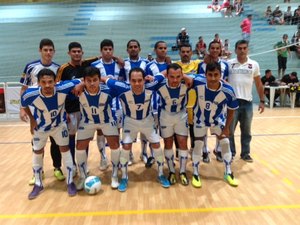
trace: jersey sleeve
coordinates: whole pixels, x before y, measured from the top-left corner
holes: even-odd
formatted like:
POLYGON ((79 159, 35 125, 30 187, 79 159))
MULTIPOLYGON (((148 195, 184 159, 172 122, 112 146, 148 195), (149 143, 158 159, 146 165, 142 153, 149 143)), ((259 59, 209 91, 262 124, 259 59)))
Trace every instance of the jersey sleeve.
POLYGON ((106 85, 111 89, 115 96, 118 96, 127 91, 130 90, 130 85, 129 85, 124 82, 118 81, 113 79, 109 79, 106 81, 106 85))
POLYGON ((164 81, 165 77, 161 74, 158 74, 154 76, 154 78, 153 82, 150 82, 145 84, 145 88, 151 90, 157 90, 162 81, 164 81))

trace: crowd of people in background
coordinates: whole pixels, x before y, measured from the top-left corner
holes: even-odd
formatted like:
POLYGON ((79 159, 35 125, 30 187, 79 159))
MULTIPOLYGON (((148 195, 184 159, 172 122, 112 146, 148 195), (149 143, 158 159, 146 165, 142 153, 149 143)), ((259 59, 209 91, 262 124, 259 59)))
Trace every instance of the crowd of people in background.
POLYGON ((270 25, 295 25, 300 24, 300 5, 292 11, 292 7, 291 6, 287 6, 286 12, 281 10, 279 5, 276 5, 274 10, 272 10, 272 6, 270 5, 268 5, 264 15, 270 25))

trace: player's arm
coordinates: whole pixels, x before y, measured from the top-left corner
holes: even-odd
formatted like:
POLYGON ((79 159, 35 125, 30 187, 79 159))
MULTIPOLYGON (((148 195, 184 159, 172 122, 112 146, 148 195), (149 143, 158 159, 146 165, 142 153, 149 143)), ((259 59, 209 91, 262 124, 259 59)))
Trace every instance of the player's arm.
POLYGON ((254 76, 254 81, 255 83, 257 92, 259 96, 260 100, 258 111, 261 113, 265 112, 264 111, 264 102, 265 104, 264 97, 264 87, 261 81, 260 76, 256 76, 255 78, 254 76))
POLYGON ((165 79, 164 75, 163 75, 159 73, 154 76, 149 75, 145 77, 145 81, 149 81, 149 82, 145 84, 145 88, 151 90, 157 90, 159 88, 159 84, 163 81, 165 80, 165 79))
MULTIPOLYGON (((20 109, 19 116, 22 121, 26 122, 30 119, 26 112, 24 108, 20 107, 20 109)), ((24 92, 28 89, 28 86, 27 85, 23 85, 21 88, 20 92, 20 96, 22 96, 24 92)))
POLYGON ((227 106, 227 114, 225 126, 223 130, 221 135, 219 136, 224 137, 229 137, 230 133, 230 126, 232 122, 234 117, 234 114, 235 110, 233 109, 229 109, 227 106))
POLYGON ((195 80, 191 77, 185 74, 183 74, 183 79, 185 83, 185 85, 189 88, 191 88, 193 85, 193 81, 195 80))
POLYGON ((188 122, 191 126, 193 123, 194 116, 193 109, 196 102, 196 93, 195 89, 190 89, 188 92, 188 100, 186 108, 188 116, 188 122))
POLYGON ((108 77, 101 77, 101 81, 107 85, 112 90, 111 95, 112 93, 112 97, 114 97, 118 96, 127 91, 130 90, 130 85, 125 82, 121 81, 119 81, 112 79, 108 77))
POLYGON ((29 108, 30 107, 26 107, 25 109, 24 107, 24 110, 28 116, 29 117, 30 127, 30 133, 32 134, 34 133, 34 129, 37 128, 37 123, 32 114, 29 108))
POLYGON ((119 66, 120 68, 124 68, 125 64, 124 60, 123 59, 123 58, 117 56, 113 56, 113 58, 119 66))

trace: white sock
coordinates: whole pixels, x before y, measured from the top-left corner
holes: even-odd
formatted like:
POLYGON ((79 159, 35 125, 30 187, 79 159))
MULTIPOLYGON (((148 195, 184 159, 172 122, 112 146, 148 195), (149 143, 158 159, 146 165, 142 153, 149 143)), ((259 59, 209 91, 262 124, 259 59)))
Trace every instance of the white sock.
POLYGON ((113 166, 112 171, 112 177, 117 177, 119 163, 120 161, 120 152, 121 152, 119 148, 117 149, 111 149, 111 158, 112 168, 113 166))
POLYGON ((207 135, 205 135, 203 142, 204 144, 203 145, 202 154, 203 152, 208 153, 209 151, 207 145, 207 135))
POLYGON ((66 171, 67 171, 67 177, 66 181, 68 185, 69 184, 73 182, 73 172, 72 167, 73 169, 73 163, 71 154, 69 150, 66 152, 61 152, 62 157, 66 171))
POLYGON ((86 169, 87 163, 87 155, 85 150, 77 150, 76 148, 76 159, 80 173, 80 177, 82 178, 86 178, 87 176, 87 167, 86 169))
POLYGON ((147 157, 147 152, 148 142, 146 136, 142 133, 140 133, 141 149, 141 154, 147 157))
POLYGON ((43 162, 43 154, 37 154, 34 152, 33 151, 32 162, 32 166, 35 179, 35 185, 42 186, 42 178, 43 162))
POLYGON ((98 149, 100 153, 101 159, 103 160, 107 158, 105 148, 105 139, 104 135, 97 135, 97 143, 98 149))
POLYGON ((153 151, 154 157, 157 163, 158 167, 158 176, 164 175, 163 174, 163 169, 164 161, 163 152, 161 148, 153 148, 153 151))
POLYGON ((193 153, 192 157, 192 161, 193 171, 194 175, 199 175, 199 166, 202 154, 202 150, 203 148, 204 142, 200 140, 195 140, 195 145, 192 155, 193 153))
POLYGON ((225 166, 225 174, 229 174, 233 173, 231 171, 231 165, 232 155, 230 149, 229 140, 228 138, 224 138, 219 141, 221 149, 222 149, 222 155, 225 166))
POLYGON ((187 150, 183 150, 179 149, 179 153, 180 167, 180 173, 185 173, 186 171, 186 166, 188 158, 188 152, 187 150))
POLYGON ((128 168, 129 155, 130 151, 122 149, 120 153, 120 163, 122 174, 122 179, 128 179, 128 172, 127 168, 128 168))
POLYGON ((164 152, 165 158, 170 172, 175 173, 174 162, 174 154, 173 149, 165 149, 164 152))

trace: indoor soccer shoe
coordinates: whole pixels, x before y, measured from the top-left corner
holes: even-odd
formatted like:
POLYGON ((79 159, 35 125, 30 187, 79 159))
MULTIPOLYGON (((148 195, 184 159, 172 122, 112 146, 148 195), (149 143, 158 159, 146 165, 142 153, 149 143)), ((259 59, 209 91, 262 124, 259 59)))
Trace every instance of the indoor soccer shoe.
POLYGON ((199 175, 193 175, 192 181, 192 185, 197 188, 199 188, 203 185, 201 183, 200 176, 199 175))
POLYGON ((76 185, 75 186, 74 182, 73 182, 67 185, 68 196, 69 195, 71 197, 75 196, 77 194, 76 185))
POLYGON ((57 180, 61 181, 65 180, 65 177, 62 172, 60 168, 55 168, 54 171, 54 176, 55 176, 57 180))
POLYGON ((208 152, 203 152, 202 156, 203 158, 203 162, 208 163, 210 163, 210 159, 209 154, 208 152))
POLYGON ((162 175, 158 177, 158 181, 162 186, 162 187, 166 188, 170 187, 170 183, 168 179, 163 175, 162 175))
POLYGON ((233 173, 229 174, 224 174, 224 180, 228 182, 231 186, 237 187, 238 185, 238 180, 234 178, 233 173))
POLYGON ((118 187, 118 191, 123 192, 125 192, 127 189, 128 183, 128 179, 124 178, 122 178, 118 187))
POLYGON ((172 172, 170 172, 169 175, 168 179, 171 185, 173 185, 177 182, 176 179, 176 175, 172 172))
POLYGON ((102 171, 106 170, 109 166, 108 161, 107 159, 102 159, 101 158, 100 163, 99 169, 102 171))
POLYGON ((111 180, 111 186, 113 189, 117 189, 119 186, 118 177, 112 177, 111 180))
POLYGON ((43 192, 44 189, 43 186, 34 185, 33 189, 29 195, 28 194, 28 199, 30 200, 34 199, 42 192, 43 192))
POLYGON ((182 185, 187 186, 189 183, 189 181, 187 177, 186 173, 180 173, 180 177, 181 183, 182 185))
POLYGON ((145 165, 146 168, 151 168, 155 161, 155 158, 151 156, 147 159, 147 161, 145 165))
POLYGON ((219 162, 223 162, 222 153, 221 152, 217 152, 214 148, 213 152, 216 157, 217 161, 219 162))

